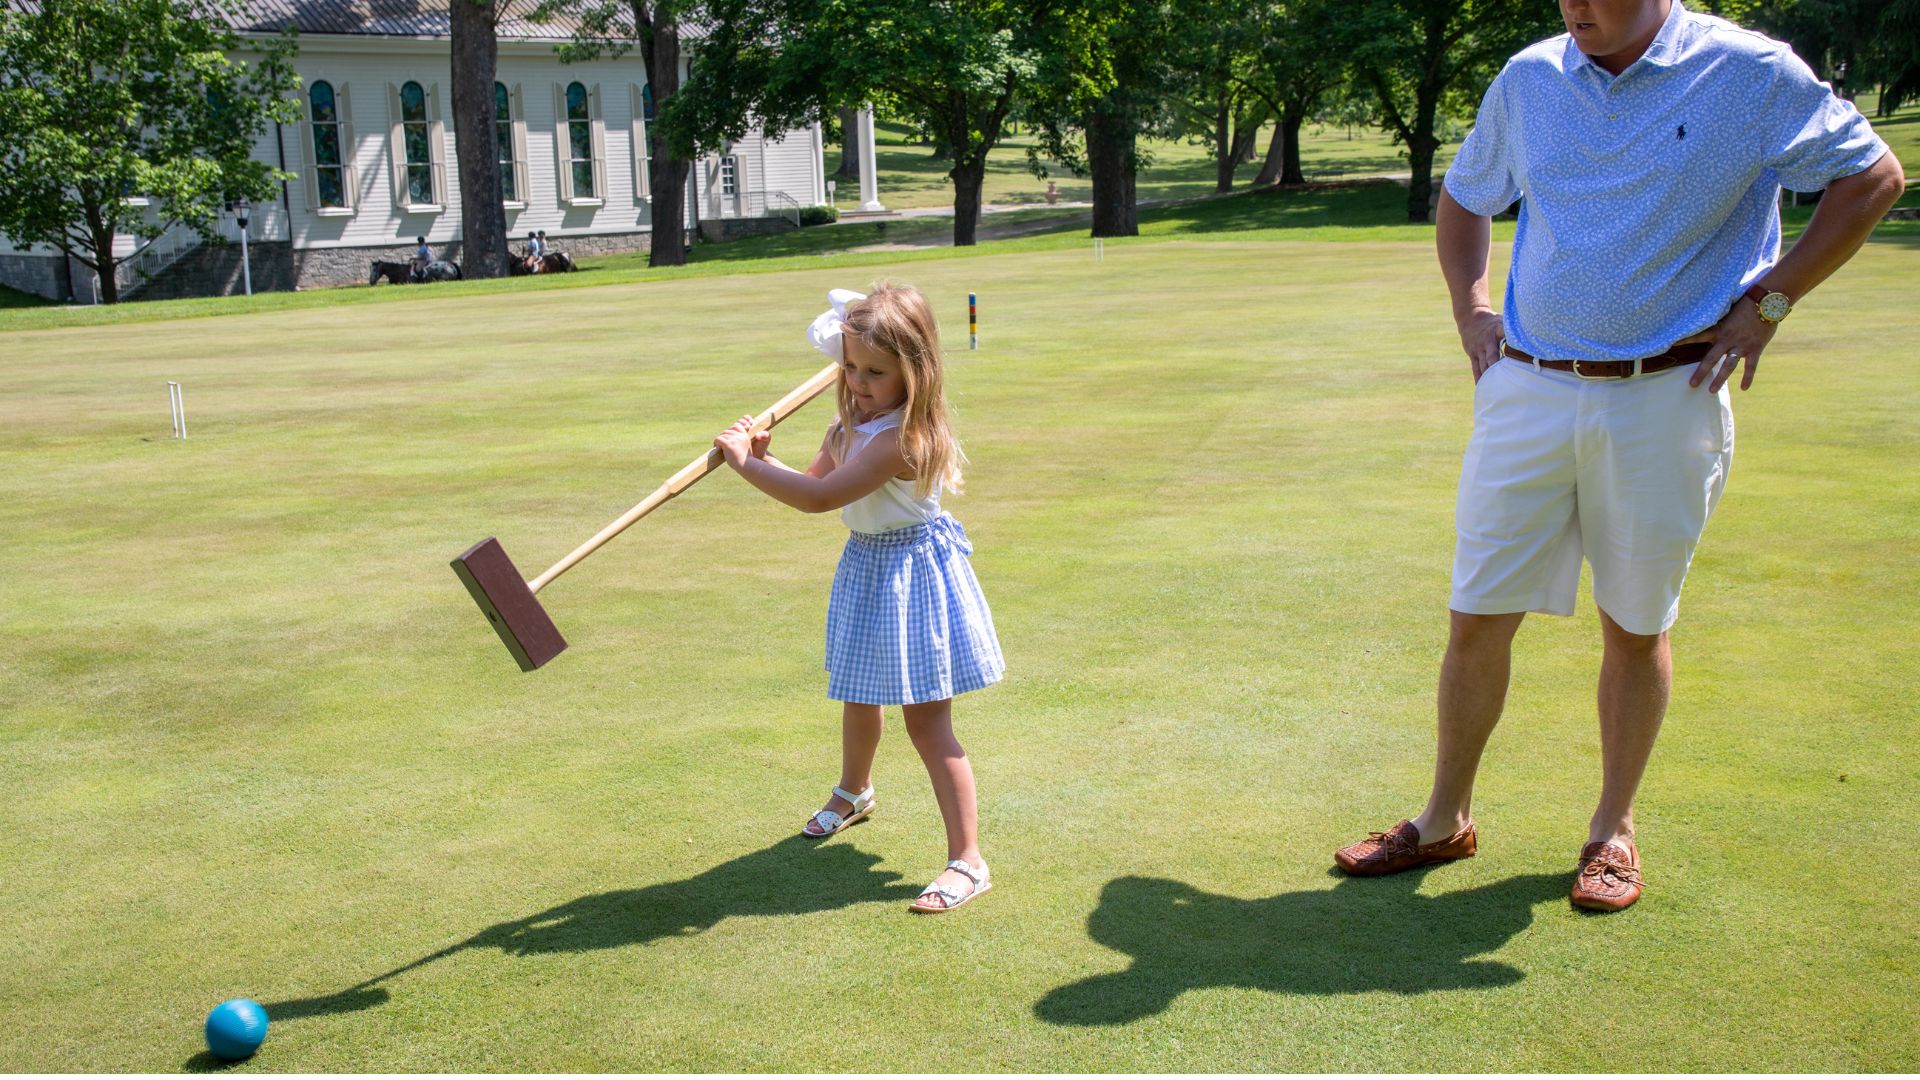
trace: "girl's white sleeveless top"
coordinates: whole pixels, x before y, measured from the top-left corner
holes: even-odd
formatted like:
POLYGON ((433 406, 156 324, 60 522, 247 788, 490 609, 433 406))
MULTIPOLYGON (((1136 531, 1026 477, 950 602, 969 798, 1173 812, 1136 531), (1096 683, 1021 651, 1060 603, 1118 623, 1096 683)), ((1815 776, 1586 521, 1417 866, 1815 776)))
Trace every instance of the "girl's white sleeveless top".
MULTIPOLYGON (((920 525, 938 518, 941 514, 938 484, 926 499, 916 498, 915 482, 892 477, 876 491, 845 506, 841 512, 842 521, 851 531, 863 533, 880 533, 920 525)), ((901 418, 895 410, 853 428, 842 462, 850 460, 879 433, 900 426, 901 418)))

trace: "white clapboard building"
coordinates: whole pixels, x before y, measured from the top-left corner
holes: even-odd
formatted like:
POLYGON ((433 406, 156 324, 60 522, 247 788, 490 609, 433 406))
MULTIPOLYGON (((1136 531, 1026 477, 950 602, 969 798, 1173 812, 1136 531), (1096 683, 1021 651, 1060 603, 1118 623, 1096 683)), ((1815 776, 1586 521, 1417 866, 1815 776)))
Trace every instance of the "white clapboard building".
MULTIPOLYGON (((253 206, 248 231, 253 288, 263 290, 365 282, 372 259, 406 260, 424 235, 438 257, 460 260, 462 209, 452 126, 447 0, 252 0, 234 22, 243 37, 265 37, 291 26, 298 29, 301 121, 270 126, 255 144, 258 159, 295 174, 270 204, 253 206)), ((507 228, 516 252, 531 231, 546 230, 551 245, 577 255, 648 249, 651 232, 646 126, 654 110, 640 54, 566 65, 555 54, 572 27, 531 21, 532 0, 510 0, 501 21, 494 96, 507 228)), ((694 165, 686 209, 687 225, 706 237, 788 227, 802 208, 827 203, 821 130, 818 126, 771 134, 759 131, 694 165)), ((231 245, 205 244, 190 230, 175 228, 148 246, 122 236, 119 252, 136 255, 121 272, 122 295, 148 298, 238 292, 240 283, 237 222, 226 218, 220 227, 231 245)), ((0 283, 51 297, 88 302, 97 287, 90 270, 51 251, 10 246, 0 237, 0 283)), ((697 58, 697 39, 682 51, 697 58)))

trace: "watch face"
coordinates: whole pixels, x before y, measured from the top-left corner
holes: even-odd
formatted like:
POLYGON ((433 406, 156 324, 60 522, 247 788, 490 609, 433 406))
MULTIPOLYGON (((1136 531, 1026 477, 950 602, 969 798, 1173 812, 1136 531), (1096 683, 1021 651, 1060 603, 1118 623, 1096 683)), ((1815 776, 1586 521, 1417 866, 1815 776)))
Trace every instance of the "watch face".
POLYGON ((1770 322, 1778 322, 1784 319, 1790 311, 1791 305, 1785 294, 1779 293, 1770 293, 1759 301, 1759 308, 1762 318, 1770 322))

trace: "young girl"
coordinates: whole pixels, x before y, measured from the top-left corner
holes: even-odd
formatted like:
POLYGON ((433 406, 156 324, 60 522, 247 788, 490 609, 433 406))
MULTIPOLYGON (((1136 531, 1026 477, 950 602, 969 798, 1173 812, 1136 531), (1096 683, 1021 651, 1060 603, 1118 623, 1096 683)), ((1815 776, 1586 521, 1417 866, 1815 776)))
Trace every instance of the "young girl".
POLYGON ((935 321, 925 298, 913 287, 882 285, 868 296, 837 289, 828 294, 833 307, 816 319, 808 335, 819 350, 841 361, 837 416, 810 466, 802 473, 765 454, 770 434, 751 435, 752 417, 743 417, 714 440, 732 467, 768 496, 810 514, 838 509, 851 534, 837 568, 828 608, 826 654, 830 698, 843 702, 843 766, 831 799, 802 829, 810 837, 828 837, 871 814, 876 806, 869 776, 882 729, 882 705, 900 705, 910 738, 929 772, 947 832, 948 866, 910 907, 926 914, 951 911, 992 887, 978 848, 974 780, 968 760, 951 727, 951 697, 998 682, 1005 668, 987 604, 966 557, 973 551, 959 522, 939 508, 941 493, 959 491, 963 456, 949 428, 935 321))

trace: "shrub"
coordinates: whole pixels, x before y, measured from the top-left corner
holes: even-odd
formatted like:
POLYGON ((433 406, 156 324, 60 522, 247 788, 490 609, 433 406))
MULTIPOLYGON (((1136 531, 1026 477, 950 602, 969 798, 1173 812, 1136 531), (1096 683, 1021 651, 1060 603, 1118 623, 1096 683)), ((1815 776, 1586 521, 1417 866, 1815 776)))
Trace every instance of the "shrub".
POLYGON ((802 208, 800 212, 800 223, 802 227, 834 223, 838 221, 838 212, 836 207, 821 205, 802 208))

